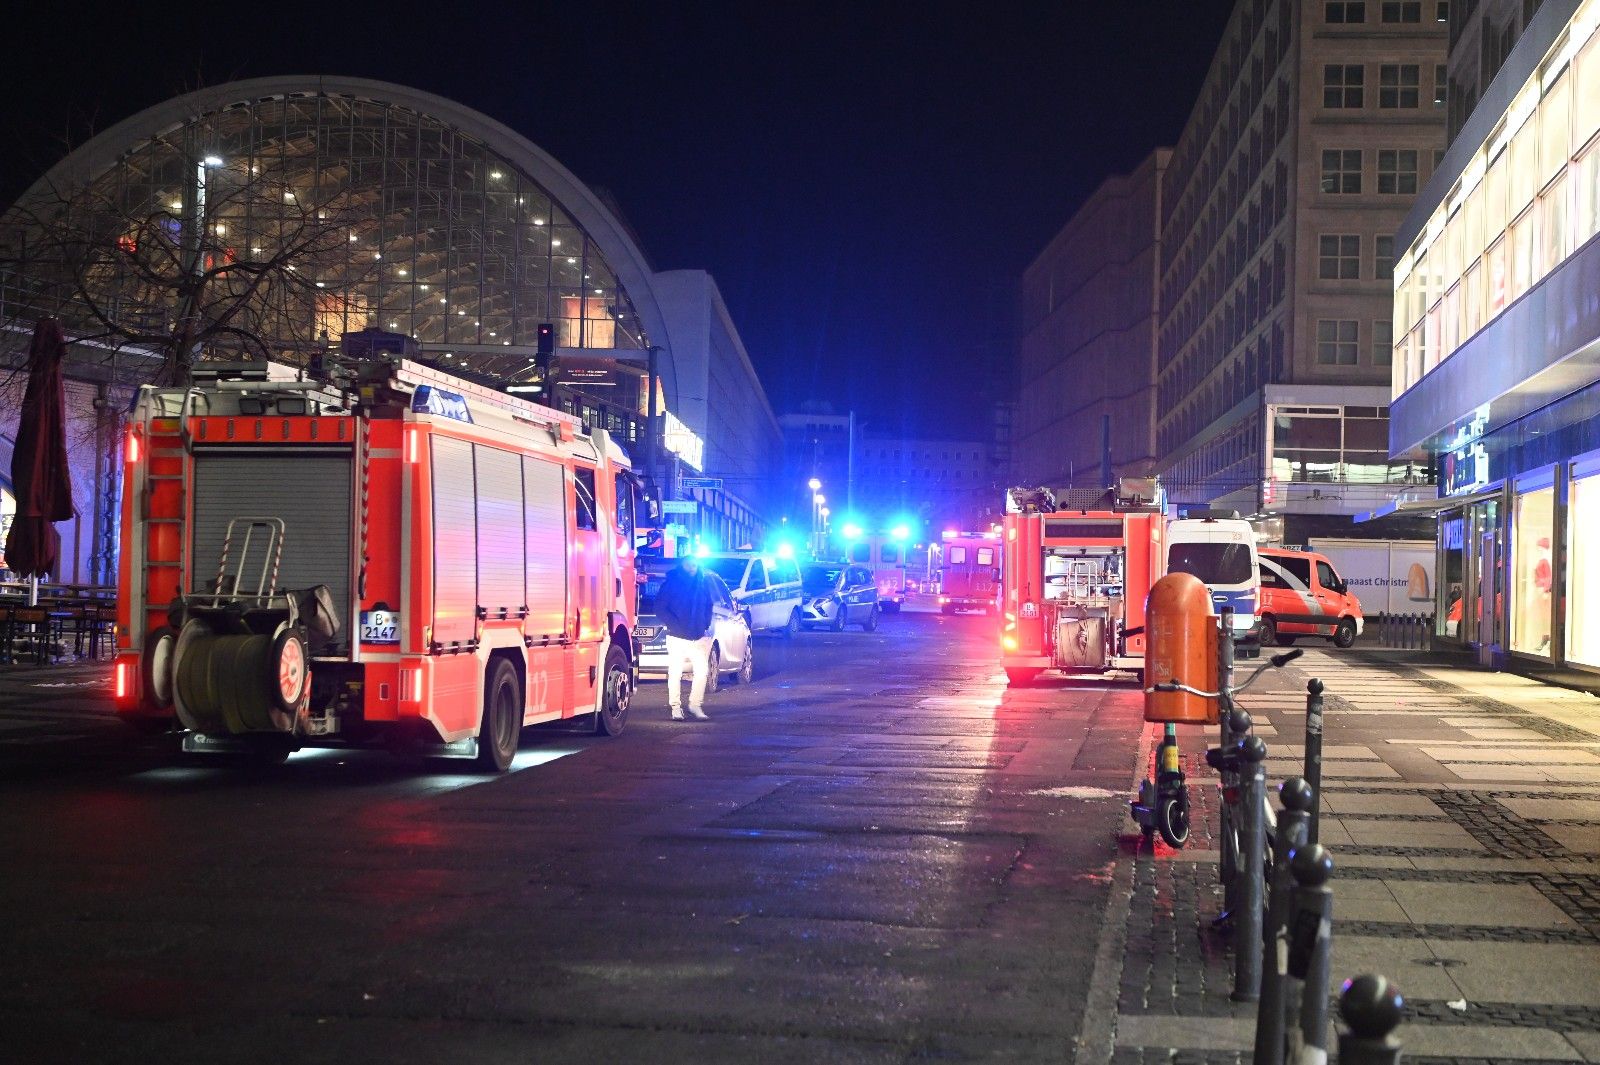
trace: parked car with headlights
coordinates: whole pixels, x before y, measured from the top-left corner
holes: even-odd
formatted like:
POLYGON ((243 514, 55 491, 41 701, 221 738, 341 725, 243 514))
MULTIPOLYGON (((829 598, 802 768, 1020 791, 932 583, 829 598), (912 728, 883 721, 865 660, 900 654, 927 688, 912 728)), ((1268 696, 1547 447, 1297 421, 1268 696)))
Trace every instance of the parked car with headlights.
POLYGON ((726 585, 736 606, 744 613, 752 632, 773 632, 791 638, 801 626, 803 594, 798 564, 792 559, 751 553, 739 552, 708 555, 700 559, 701 567, 718 575, 726 585))
POLYGON ((859 624, 864 631, 875 631, 881 610, 876 583, 872 571, 863 566, 834 562, 816 562, 803 567, 801 580, 803 593, 802 624, 807 627, 827 627, 837 632, 843 631, 848 624, 859 624))
MULTIPOLYGON (((710 669, 707 684, 708 693, 716 691, 723 678, 747 684, 752 678, 754 645, 744 613, 735 604, 727 586, 715 572, 707 572, 706 577, 712 596, 712 648, 709 654, 710 669)), ((635 633, 639 645, 638 657, 640 676, 665 676, 668 665, 666 649, 666 627, 655 614, 654 599, 675 563, 668 561, 646 565, 640 592, 635 633)))

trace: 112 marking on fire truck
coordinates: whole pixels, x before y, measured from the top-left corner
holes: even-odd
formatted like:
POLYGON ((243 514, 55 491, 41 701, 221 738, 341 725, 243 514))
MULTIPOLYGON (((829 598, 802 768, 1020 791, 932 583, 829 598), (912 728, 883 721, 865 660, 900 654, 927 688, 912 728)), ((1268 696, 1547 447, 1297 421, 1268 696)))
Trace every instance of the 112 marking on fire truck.
POLYGON ((596 731, 615 735, 626 723, 636 677, 633 643, 636 484, 626 452, 602 430, 586 430, 578 419, 417 363, 397 359, 337 365, 328 381, 307 381, 219 371, 184 388, 142 388, 126 435, 115 697, 118 714, 144 730, 182 729, 187 750, 233 751, 273 761, 304 745, 389 745, 474 757, 488 770, 508 768, 524 724, 592 714, 596 731))

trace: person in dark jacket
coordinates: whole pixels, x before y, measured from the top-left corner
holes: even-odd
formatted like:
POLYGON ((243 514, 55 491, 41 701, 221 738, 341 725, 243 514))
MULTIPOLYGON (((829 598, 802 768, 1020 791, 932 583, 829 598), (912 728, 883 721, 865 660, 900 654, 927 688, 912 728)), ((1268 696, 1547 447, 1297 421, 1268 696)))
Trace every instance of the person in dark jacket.
POLYGON ((691 665, 692 675, 688 714, 693 719, 706 720, 703 703, 709 669, 709 655, 713 640, 710 634, 712 619, 712 591, 704 573, 700 572, 698 562, 693 556, 684 556, 676 568, 667 575, 655 600, 656 614, 666 627, 667 678, 670 715, 673 720, 684 720, 684 712, 680 701, 683 666, 686 658, 691 665))

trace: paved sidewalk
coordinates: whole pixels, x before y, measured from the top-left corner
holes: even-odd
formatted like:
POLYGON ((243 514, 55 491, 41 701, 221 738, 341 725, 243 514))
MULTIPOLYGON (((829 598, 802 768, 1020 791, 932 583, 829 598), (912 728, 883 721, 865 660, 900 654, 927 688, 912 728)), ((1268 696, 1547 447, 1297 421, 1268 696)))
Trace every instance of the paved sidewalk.
MULTIPOLYGON (((1507 675, 1409 663, 1402 652, 1339 653, 1309 647, 1303 659, 1262 679, 1242 700, 1269 746, 1269 789, 1302 770, 1305 680, 1316 675, 1327 683, 1321 840, 1335 855, 1333 984, 1366 971, 1393 978, 1406 996, 1409 1011, 1400 1031, 1407 1061, 1600 1061, 1600 699, 1507 675)), ((1078 1062, 1239 1062, 1250 1058, 1255 1006, 1230 1002, 1232 967, 1227 938, 1210 930, 1210 920, 1222 909, 1214 843, 1216 778, 1202 761, 1215 736, 1179 730, 1197 806, 1194 833, 1185 851, 1142 851, 1129 821, 1092 993, 1115 1021, 1086 1027, 1078 1062)), ((1147 727, 1146 753, 1160 726, 1147 727)))

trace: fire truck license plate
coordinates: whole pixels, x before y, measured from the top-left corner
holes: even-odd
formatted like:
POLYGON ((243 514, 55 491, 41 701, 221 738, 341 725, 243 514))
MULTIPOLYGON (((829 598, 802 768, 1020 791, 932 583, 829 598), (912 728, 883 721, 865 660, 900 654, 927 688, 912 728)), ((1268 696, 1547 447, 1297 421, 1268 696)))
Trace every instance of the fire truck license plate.
POLYGON ((398 643, 398 612, 374 610, 361 612, 361 640, 365 643, 398 643))

